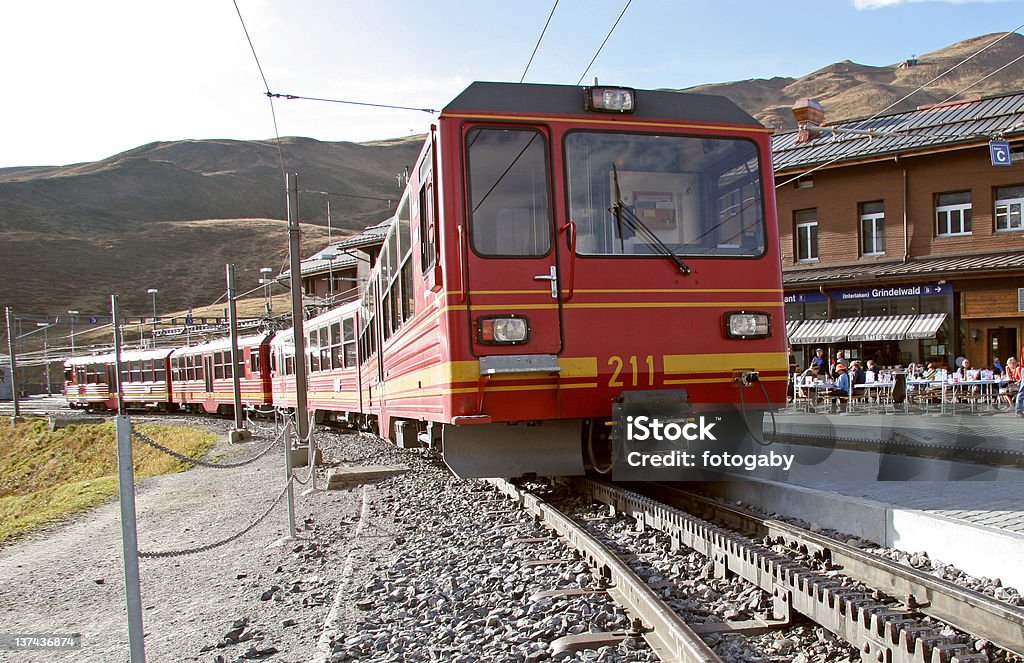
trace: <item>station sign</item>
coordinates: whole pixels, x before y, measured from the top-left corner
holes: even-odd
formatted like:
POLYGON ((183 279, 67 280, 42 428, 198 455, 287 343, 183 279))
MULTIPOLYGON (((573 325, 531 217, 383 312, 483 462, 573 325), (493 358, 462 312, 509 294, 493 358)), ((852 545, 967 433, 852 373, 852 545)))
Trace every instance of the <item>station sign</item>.
POLYGON ((820 303, 830 299, 841 301, 917 296, 950 295, 953 291, 952 285, 947 283, 930 283, 895 286, 882 286, 869 288, 835 291, 831 291, 826 294, 819 292, 791 293, 784 296, 784 303, 789 304, 820 303))
POLYGON ((996 166, 1012 166, 1012 161, 1009 142, 1005 141, 990 141, 989 146, 991 165, 996 166))
POLYGON ((952 284, 928 284, 897 286, 888 286, 831 292, 833 299, 845 301, 860 299, 872 299, 914 296, 945 295, 953 294, 952 284))

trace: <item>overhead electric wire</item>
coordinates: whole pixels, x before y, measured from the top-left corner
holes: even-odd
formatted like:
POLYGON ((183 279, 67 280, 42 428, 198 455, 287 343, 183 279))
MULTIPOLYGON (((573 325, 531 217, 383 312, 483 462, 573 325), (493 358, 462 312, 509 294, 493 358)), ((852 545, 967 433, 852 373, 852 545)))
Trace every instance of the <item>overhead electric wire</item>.
POLYGON ((346 197, 378 201, 393 202, 394 198, 387 198, 366 196, 351 194, 313 190, 300 190, 300 193, 325 195, 326 196, 346 197))
POLYGON ((433 114, 441 112, 436 109, 364 102, 326 98, 312 97, 283 93, 271 93, 268 88, 266 95, 271 98, 281 98, 287 100, 306 100, 341 104, 365 106, 371 107, 404 110, 418 111, 433 114))
POLYGON ((582 74, 576 84, 579 85, 584 79, 605 45, 621 20, 626 11, 633 0, 627 0, 623 8, 615 22, 605 37, 597 51, 594 55, 587 67, 582 74))
POLYGON ((943 104, 948 102, 965 92, 976 85, 984 81, 1024 58, 1024 53, 1006 64, 974 82, 938 103, 943 104))
POLYGON ((541 43, 555 11, 558 5, 559 0, 555 0, 544 26, 522 75, 519 82, 522 83, 532 63, 541 43))
MULTIPOLYGON (((866 123, 875 119, 885 112, 914 95, 995 45, 1012 34, 1016 33, 1024 27, 1023 23, 1012 30, 1005 33, 976 52, 931 79, 903 97, 864 120, 859 121, 859 123, 866 123)), ((831 159, 775 185, 775 190, 780 188, 841 160, 843 156, 839 155, 831 159)), ((969 88, 994 74, 1022 58, 1018 57, 1003 67, 989 74, 962 91, 955 94, 940 103, 945 103, 969 88)))
POLYGON ((237 0, 232 0, 248 43, 261 77, 269 101, 280 165, 282 176, 282 183, 286 182, 287 176, 274 104, 266 77, 238 4, 237 0))

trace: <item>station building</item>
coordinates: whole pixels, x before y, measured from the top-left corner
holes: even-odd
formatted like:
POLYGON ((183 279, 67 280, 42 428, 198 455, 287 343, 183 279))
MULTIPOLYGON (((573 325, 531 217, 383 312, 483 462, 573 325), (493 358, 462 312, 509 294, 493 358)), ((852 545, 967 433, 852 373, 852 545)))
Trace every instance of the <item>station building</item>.
POLYGON ((1024 93, 926 106, 915 110, 776 134, 772 140, 781 241, 788 335, 801 366, 806 366, 816 347, 825 348, 831 358, 840 349, 849 357, 871 359, 886 367, 926 361, 953 368, 962 356, 979 368, 1019 355, 1024 342, 1024 93))

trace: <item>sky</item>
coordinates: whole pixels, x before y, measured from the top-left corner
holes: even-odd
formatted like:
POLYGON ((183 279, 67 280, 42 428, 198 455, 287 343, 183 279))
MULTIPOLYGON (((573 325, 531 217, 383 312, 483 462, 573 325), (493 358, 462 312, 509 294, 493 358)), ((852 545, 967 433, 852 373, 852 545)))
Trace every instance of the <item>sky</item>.
MULTIPOLYGON (((387 0, 236 0, 267 82, 266 88, 232 0, 0 0, 0 63, 3 99, 0 103, 0 166, 60 165, 97 160, 154 141, 219 138, 269 139, 276 133, 266 92, 419 108, 441 108, 473 80, 569 84, 599 82, 641 88, 677 88, 745 79, 803 75, 840 60, 885 66, 976 36, 1013 30, 1024 22, 1024 0, 828 0, 816 3, 799 0, 632 0, 592 67, 587 67, 625 6, 627 0, 559 0, 552 14, 553 0, 387 0), (528 69, 527 65, 550 14, 551 20, 528 69)), ((279 135, 361 142, 424 133, 433 117, 430 113, 300 100, 276 100, 273 106, 279 135)))

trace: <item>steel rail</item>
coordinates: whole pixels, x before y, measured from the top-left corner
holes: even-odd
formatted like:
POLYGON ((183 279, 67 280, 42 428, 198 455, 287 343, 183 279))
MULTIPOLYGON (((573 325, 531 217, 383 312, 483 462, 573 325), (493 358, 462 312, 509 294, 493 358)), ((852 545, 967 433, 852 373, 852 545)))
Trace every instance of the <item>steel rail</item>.
POLYGON ((502 479, 488 479, 487 481, 562 538, 571 546, 581 553, 592 567, 601 570, 603 577, 614 585, 608 592, 633 615, 639 618, 644 626, 642 635, 662 661, 685 663, 721 663, 721 659, 713 651, 671 608, 610 549, 584 530, 581 526, 533 493, 523 490, 502 479))
POLYGON ((852 546, 783 521, 764 517, 664 484, 647 484, 644 493, 666 503, 757 537, 799 548, 821 560, 841 569, 844 574, 894 598, 901 600, 908 609, 919 611, 1024 657, 1024 609, 910 567, 904 566, 852 546))
POLYGON ((791 616, 792 610, 801 613, 860 650, 862 660, 888 663, 987 663, 988 655, 975 653, 971 647, 941 634, 940 630, 919 621, 918 614, 896 609, 875 599, 868 593, 844 586, 840 580, 815 571, 747 538, 648 497, 613 485, 589 479, 574 478, 568 482, 582 493, 636 519, 639 526, 650 527, 669 535, 674 549, 684 545, 703 554, 713 561, 716 576, 723 577, 735 574, 756 585, 773 597, 774 618, 791 616))

